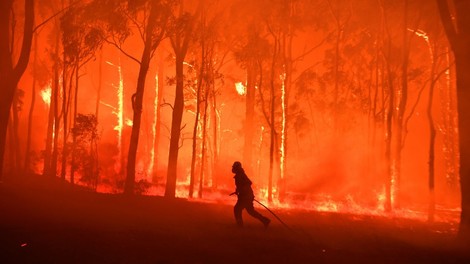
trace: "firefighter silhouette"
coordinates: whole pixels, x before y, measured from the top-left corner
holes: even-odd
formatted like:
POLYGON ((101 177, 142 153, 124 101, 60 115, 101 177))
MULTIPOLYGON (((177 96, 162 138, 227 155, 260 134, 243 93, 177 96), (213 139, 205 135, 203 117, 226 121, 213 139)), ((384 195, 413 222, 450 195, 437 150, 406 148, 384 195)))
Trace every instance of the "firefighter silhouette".
POLYGON ((234 161, 232 168, 232 172, 235 173, 234 180, 235 180, 236 190, 230 195, 237 194, 238 198, 237 202, 234 207, 234 214, 236 222, 239 227, 243 227, 243 223, 242 212, 244 208, 252 217, 256 218, 262 222, 265 227, 269 226, 270 219, 262 215, 254 209, 253 203, 254 199, 254 195, 251 186, 252 182, 247 176, 240 162, 234 161))

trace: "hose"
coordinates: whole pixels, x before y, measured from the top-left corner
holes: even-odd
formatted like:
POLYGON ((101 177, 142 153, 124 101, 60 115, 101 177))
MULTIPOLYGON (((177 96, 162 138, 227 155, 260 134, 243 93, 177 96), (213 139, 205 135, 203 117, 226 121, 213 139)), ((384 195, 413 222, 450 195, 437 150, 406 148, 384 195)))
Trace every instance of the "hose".
POLYGON ((255 199, 253 200, 255 201, 262 206, 267 210, 280 222, 288 229, 291 231, 293 231, 290 227, 271 210, 266 206, 262 203, 255 199))

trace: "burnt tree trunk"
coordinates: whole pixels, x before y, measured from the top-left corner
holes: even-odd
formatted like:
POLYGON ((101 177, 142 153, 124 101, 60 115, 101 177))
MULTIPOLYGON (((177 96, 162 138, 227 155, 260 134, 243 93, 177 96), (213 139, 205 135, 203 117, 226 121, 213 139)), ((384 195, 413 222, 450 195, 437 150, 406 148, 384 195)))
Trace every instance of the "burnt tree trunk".
MULTIPOLYGON (((189 43, 193 37, 192 32, 194 23, 191 18, 183 27, 183 29, 176 31, 170 39, 171 44, 175 54, 176 81, 175 96, 172 115, 172 120, 170 136, 170 143, 168 159, 167 180, 165 188, 165 197, 174 198, 176 193, 177 170, 178 154, 180 146, 181 126, 182 119, 184 108, 184 68, 183 66, 186 55, 188 49, 189 43)), ((180 16, 183 16, 183 5, 180 5, 180 16)), ((198 17, 196 13, 193 17, 198 17)), ((199 7, 196 12, 200 11, 199 7)))
POLYGON ((256 80, 256 66, 254 62, 249 62, 247 69, 247 75, 246 98, 245 126, 244 155, 244 167, 248 175, 253 175, 253 161, 252 154, 254 138, 254 127, 255 105, 255 96, 256 88, 255 90, 256 80))
POLYGON ((55 43, 53 55, 55 60, 53 66, 53 79, 51 85, 51 93, 49 109, 48 122, 46 137, 46 141, 44 157, 44 163, 43 174, 48 176, 53 175, 55 176, 55 164, 53 167, 53 161, 57 163, 57 159, 53 156, 56 155, 55 150, 56 141, 58 133, 55 130, 58 124, 58 119, 56 118, 58 109, 59 77, 59 60, 58 60, 60 37, 60 31, 58 27, 58 23, 55 24, 54 32, 56 33, 55 38, 55 43))
MULTIPOLYGON (((79 64, 78 59, 76 63, 75 74, 75 78, 74 76, 75 84, 74 102, 73 117, 73 121, 72 119, 73 124, 72 128, 76 128, 77 124, 78 106, 78 100, 79 78, 79 64)), ((77 138, 76 133, 72 133, 72 142, 71 159, 70 180, 72 186, 75 182, 75 173, 77 168, 76 161, 76 160, 77 138)))
POLYGON ((11 129, 10 141, 11 145, 11 149, 12 167, 13 171, 16 173, 20 172, 21 168, 22 168, 21 163, 20 141, 18 132, 19 122, 19 116, 21 100, 20 90, 18 88, 15 93, 12 105, 11 111, 12 115, 11 114, 12 121, 10 125, 11 129))
POLYGON ((459 237, 470 245, 470 111, 467 106, 470 101, 470 76, 468 72, 470 69, 470 29, 468 26, 470 23, 470 17, 468 14, 470 11, 470 1, 452 1, 454 5, 456 14, 451 14, 448 0, 437 0, 438 5, 442 21, 455 57, 458 113, 458 118, 460 158, 460 175, 461 197, 461 213, 459 233, 459 237))
MULTIPOLYGON (((53 108, 53 137, 52 152, 50 164, 50 172, 49 174, 53 176, 57 176, 58 152, 58 147, 60 127, 59 100, 59 77, 60 79, 59 72, 59 61, 56 61, 54 69, 54 83, 52 88, 53 90, 53 97, 51 101, 54 101, 53 108)), ((58 57, 59 51, 59 42, 57 42, 55 50, 56 59, 58 60, 59 56, 58 57)), ((59 39, 59 35, 57 35, 57 39, 59 39)))
POLYGON ((409 55, 409 44, 410 44, 408 36, 408 1, 406 0, 404 2, 404 11, 403 34, 403 57, 401 67, 401 93, 397 93, 397 101, 398 101, 396 117, 396 129, 395 152, 395 176, 392 180, 395 182, 394 186, 395 200, 394 207, 400 207, 400 191, 401 175, 402 167, 401 169, 402 152, 404 141, 404 133, 406 133, 403 126, 404 122, 404 117, 406 109, 408 98, 408 77, 409 55))
POLYGON ((196 170, 196 163, 198 155, 198 149, 197 145, 200 115, 201 93, 202 85, 202 78, 204 70, 204 49, 202 49, 202 58, 201 68, 198 77, 197 85, 196 90, 196 103, 195 118, 193 130, 192 143, 192 147, 191 170, 190 174, 189 193, 189 198, 193 198, 194 187, 196 170))
POLYGON ((140 130, 142 115, 142 108, 146 77, 148 72, 151 58, 153 50, 152 46, 154 46, 153 39, 153 32, 156 26, 156 18, 157 8, 155 4, 152 3, 146 31, 145 46, 141 57, 139 73, 137 83, 137 88, 132 97, 133 119, 133 123, 129 148, 127 166, 127 173, 124 192, 126 194, 134 194, 135 180, 135 167, 140 130))
POLYGON ((206 159, 207 154, 206 156, 207 149, 206 151, 207 130, 207 123, 208 113, 207 115, 208 107, 208 94, 207 90, 208 88, 206 87, 204 102, 204 106, 202 130, 202 137, 201 158, 201 166, 200 170, 199 187, 198 198, 202 198, 203 189, 204 183, 204 176, 206 171, 205 167, 206 167, 205 162, 207 158, 206 159))
POLYGON ((175 197, 176 190, 177 170, 177 164, 179 148, 179 144, 181 131, 181 126, 182 118, 184 107, 184 96, 183 92, 184 86, 183 82, 184 78, 183 67, 183 63, 186 52, 187 51, 177 44, 179 46, 175 46, 176 64, 176 84, 175 99, 173 107, 172 119, 171 134, 170 144, 168 165, 167 180, 165 192, 165 197, 169 197, 171 198, 175 197))
POLYGON ((432 109, 434 94, 434 79, 431 83, 429 90, 429 94, 427 110, 427 115, 429 124, 429 128, 430 134, 428 164, 429 176, 428 180, 429 194, 429 204, 428 217, 428 221, 432 222, 434 221, 435 207, 435 150, 435 146, 436 130, 433 119, 432 114, 432 109))
POLYGON ((33 116, 36 99, 36 88, 37 80, 36 76, 37 72, 37 51, 38 53, 37 42, 38 37, 39 36, 35 35, 34 40, 34 47, 33 70, 33 80, 31 98, 31 103, 28 115, 28 123, 27 136, 25 152, 24 171, 29 174, 32 170, 31 165, 31 138, 33 122, 33 116))
POLYGON ((3 41, 0 41, 0 80, 3 82, 0 91, 0 182, 3 177, 3 168, 7 131, 9 117, 13 99, 18 83, 28 64, 31 50, 33 35, 34 13, 34 0, 25 0, 25 14, 23 40, 20 56, 16 65, 13 65, 9 44, 10 42, 10 13, 14 0, 4 0, 0 2, 0 39, 3 41))

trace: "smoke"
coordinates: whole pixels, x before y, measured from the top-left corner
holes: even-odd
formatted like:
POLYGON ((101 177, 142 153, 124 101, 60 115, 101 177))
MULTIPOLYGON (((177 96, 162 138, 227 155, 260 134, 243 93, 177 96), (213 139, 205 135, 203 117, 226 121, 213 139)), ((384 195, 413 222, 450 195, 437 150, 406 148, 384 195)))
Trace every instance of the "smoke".
POLYGON ((381 187, 382 176, 378 173, 381 169, 382 161, 378 152, 368 145, 366 139, 357 131, 350 131, 340 136, 332 136, 322 139, 320 143, 308 155, 304 155, 302 159, 293 160, 289 165, 292 169, 289 174, 289 189, 295 192, 301 192, 313 194, 327 194, 337 198, 341 199, 348 195, 376 198, 376 193, 381 187))

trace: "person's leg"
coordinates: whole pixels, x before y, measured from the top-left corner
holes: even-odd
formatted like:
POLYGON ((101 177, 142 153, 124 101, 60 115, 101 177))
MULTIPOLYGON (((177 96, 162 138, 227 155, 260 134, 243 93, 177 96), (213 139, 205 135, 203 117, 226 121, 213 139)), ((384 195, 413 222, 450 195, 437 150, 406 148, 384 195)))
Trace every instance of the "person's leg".
POLYGON ((265 227, 266 227, 269 225, 270 221, 270 219, 262 215, 254 209, 253 203, 251 201, 250 203, 246 205, 246 209, 249 214, 255 218, 256 218, 262 222, 265 227))
POLYGON ((234 214, 236 222, 239 227, 241 227, 243 226, 243 222, 242 215, 243 205, 239 202, 241 201, 237 201, 236 205, 234 207, 234 214))

